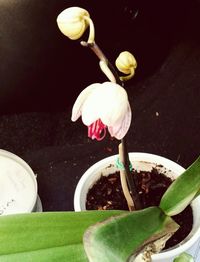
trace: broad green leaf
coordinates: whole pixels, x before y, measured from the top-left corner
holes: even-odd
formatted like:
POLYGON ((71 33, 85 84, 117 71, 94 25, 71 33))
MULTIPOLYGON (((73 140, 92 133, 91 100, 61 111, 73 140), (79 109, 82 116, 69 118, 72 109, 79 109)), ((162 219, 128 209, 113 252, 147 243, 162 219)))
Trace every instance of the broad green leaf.
POLYGON ((85 230, 91 225, 100 221, 102 221, 110 217, 110 216, 122 214, 122 211, 88 211, 86 212, 56 212, 36 213, 4 216, 0 217, 0 261, 3 262, 15 261, 26 262, 60 261, 75 262, 84 262, 88 261, 83 247, 82 240, 85 230))
POLYGON ((172 219, 164 214, 160 208, 156 207, 152 207, 139 211, 131 212, 115 217, 109 219, 105 221, 92 226, 88 229, 84 235, 84 246, 90 262, 114 262, 124 262, 128 260, 130 256, 134 253, 138 254, 145 246, 151 244, 156 240, 163 238, 164 236, 173 234, 179 227, 172 219))
POLYGON ((193 199, 199 195, 200 191, 200 156, 185 172, 174 181, 165 193, 162 198, 160 203, 160 207, 167 215, 172 216, 177 214, 181 212, 190 204, 193 199))
POLYGON ((195 262, 193 257, 190 255, 184 252, 185 253, 183 253, 179 256, 176 258, 175 258, 173 262, 195 262))
POLYGON ((22 253, 18 253, 0 256, 0 261, 3 262, 33 262, 54 262, 63 261, 84 262, 88 262, 88 260, 86 255, 82 244, 74 244, 71 246, 67 246, 69 245, 58 247, 54 247, 45 249, 41 249, 33 251, 27 251, 22 253))

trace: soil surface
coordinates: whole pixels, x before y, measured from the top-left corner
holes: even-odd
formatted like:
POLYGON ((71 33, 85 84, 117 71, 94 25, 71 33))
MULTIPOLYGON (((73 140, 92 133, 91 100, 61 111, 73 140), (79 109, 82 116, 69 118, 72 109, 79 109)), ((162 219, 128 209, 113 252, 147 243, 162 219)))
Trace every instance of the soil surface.
MULTIPOLYGON (((119 172, 109 175, 108 177, 102 176, 96 183, 89 191, 87 196, 86 209, 89 210, 128 210, 128 207, 122 191, 119 172)), ((139 172, 133 171, 133 175, 135 176, 137 183, 137 187, 143 207, 158 206, 161 198, 164 193, 169 186, 172 182, 172 180, 161 173, 158 173, 157 169, 152 169, 152 171, 150 172, 143 171, 139 172)), ((189 205, 183 212, 177 215, 172 218, 180 225, 180 229, 166 242, 165 250, 181 242, 190 232, 192 227, 193 221, 192 210, 189 205)))

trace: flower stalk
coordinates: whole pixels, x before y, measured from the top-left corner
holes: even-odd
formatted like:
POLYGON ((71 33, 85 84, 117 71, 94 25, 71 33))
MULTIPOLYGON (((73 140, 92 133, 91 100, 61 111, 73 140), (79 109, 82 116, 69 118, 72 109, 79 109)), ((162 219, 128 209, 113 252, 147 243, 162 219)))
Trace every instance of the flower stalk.
MULTIPOLYGON (((120 174, 121 178, 123 192, 127 202, 130 211, 142 209, 142 205, 139 196, 134 178, 129 168, 130 162, 128 154, 126 139, 126 137, 121 138, 121 143, 119 146, 119 150, 120 160, 121 162, 124 166, 124 170, 120 170, 120 174), (127 183, 123 180, 125 176, 127 183), (132 200, 129 200, 131 196, 132 200)), ((110 82, 112 78, 112 81, 122 86, 123 86, 123 83, 118 75, 118 74, 113 66, 109 61, 97 44, 95 42, 91 43, 80 41, 81 45, 85 47, 89 47, 95 54, 99 59, 101 64, 101 60, 102 61, 104 65, 104 69, 107 65, 107 71, 106 69, 102 70, 110 80, 110 82)))
POLYGON ((95 38, 95 30, 94 25, 92 19, 89 18, 91 17, 85 16, 84 15, 84 19, 89 23, 89 28, 90 28, 89 32, 89 36, 87 42, 89 43, 93 43, 95 38))
MULTIPOLYGON (((120 172, 120 178, 122 189, 128 205, 129 211, 131 211, 135 210, 135 207, 133 199, 129 191, 129 188, 127 182, 126 173, 127 173, 125 168, 121 169, 120 172)), ((120 143, 118 149, 119 147, 119 157, 120 163, 124 163, 125 162, 124 159, 123 148, 122 143, 120 143)), ((122 166, 124 167, 124 165, 122 166)))
MULTIPOLYGON (((107 70, 109 70, 112 75, 112 78, 114 80, 110 82, 116 82, 118 84, 123 86, 123 84, 118 75, 114 67, 113 66, 106 57, 105 55, 99 47, 95 42, 91 43, 85 42, 86 41, 81 41, 80 44, 85 47, 89 47, 99 59, 101 64, 103 61, 104 65, 104 68, 107 64, 107 70)), ((105 73, 102 69, 100 65, 101 70, 106 74, 110 81, 110 77, 108 77, 107 73, 105 73)))
POLYGON ((135 210, 139 210, 142 209, 142 204, 140 199, 139 194, 137 190, 136 182, 133 175, 130 170, 129 165, 130 167, 130 162, 128 154, 126 139, 125 136, 122 140, 121 138, 122 154, 123 158, 122 159, 123 163, 126 173, 125 173, 128 184, 129 190, 132 196, 134 204, 135 210))

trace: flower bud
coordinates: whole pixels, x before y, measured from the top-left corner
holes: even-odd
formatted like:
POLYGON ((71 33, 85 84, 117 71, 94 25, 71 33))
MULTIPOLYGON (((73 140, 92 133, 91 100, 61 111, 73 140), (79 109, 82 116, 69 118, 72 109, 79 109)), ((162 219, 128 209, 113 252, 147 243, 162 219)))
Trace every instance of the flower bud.
POLYGON ((123 51, 125 52, 121 52, 117 59, 115 63, 118 70, 123 73, 128 75, 130 76, 122 77, 121 76, 121 80, 127 80, 131 78, 134 75, 137 64, 136 60, 133 55, 129 52, 127 51, 123 51))
POLYGON ((76 40, 80 38, 83 35, 89 24, 90 17, 89 13, 85 9, 78 7, 71 7, 64 10, 58 15, 57 19, 57 23, 60 30, 63 34, 72 40, 76 40))

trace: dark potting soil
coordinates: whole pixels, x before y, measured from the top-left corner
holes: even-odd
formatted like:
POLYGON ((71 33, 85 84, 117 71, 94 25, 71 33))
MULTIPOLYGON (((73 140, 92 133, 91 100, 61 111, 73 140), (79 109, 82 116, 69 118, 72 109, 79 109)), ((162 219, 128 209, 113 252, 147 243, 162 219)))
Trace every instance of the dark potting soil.
MULTIPOLYGON (((119 172, 101 177, 88 192, 86 203, 86 210, 128 210, 127 203, 122 191, 119 172)), ((156 168, 150 172, 144 171, 139 172, 133 171, 133 174, 136 178, 138 191, 140 195, 141 200, 143 207, 158 206, 161 198, 166 190, 172 182, 172 180, 163 174, 158 172, 156 168)), ((179 230, 166 242, 165 250, 181 242, 190 232, 192 228, 193 221, 192 210, 189 205, 183 212, 173 217, 173 218, 180 226, 179 230)))

